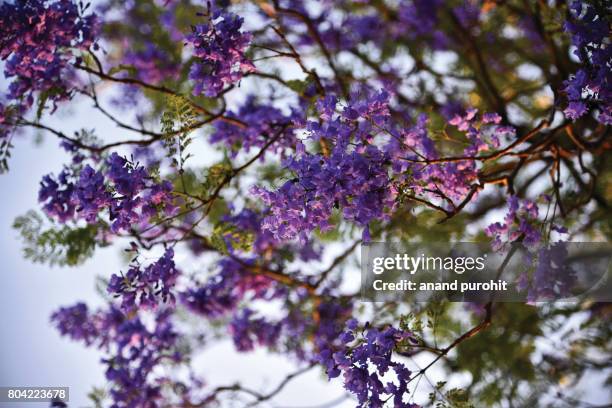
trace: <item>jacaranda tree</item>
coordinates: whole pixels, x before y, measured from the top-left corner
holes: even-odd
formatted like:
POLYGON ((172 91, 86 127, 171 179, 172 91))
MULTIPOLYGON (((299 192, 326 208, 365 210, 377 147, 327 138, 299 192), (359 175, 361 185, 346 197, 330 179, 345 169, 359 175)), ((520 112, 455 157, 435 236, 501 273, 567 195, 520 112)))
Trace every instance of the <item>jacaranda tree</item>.
POLYGON ((561 240, 608 241, 611 235, 612 165, 612 60, 608 1, 436 0, 262 0, 258 1, 112 0, 91 4, 66 0, 15 0, 0 4, 0 54, 4 75, 0 105, 1 170, 8 171, 14 140, 38 133, 56 140, 72 159, 40 180, 39 206, 14 221, 24 240, 25 256, 37 262, 77 267, 102 246, 114 245, 130 255, 125 268, 104 275, 106 307, 95 310, 83 303, 59 307, 50 320, 62 335, 102 351, 107 385, 91 395, 96 405, 118 407, 196 407, 269 403, 294 377, 313 369, 342 386, 357 407, 416 407, 418 403, 441 407, 498 406, 581 406, 583 399, 575 387, 581 380, 611 374, 610 307, 603 302, 537 303, 543 280, 525 277, 536 293, 530 303, 363 303, 359 298, 358 249, 363 242, 487 241, 497 248, 514 241, 530 244, 561 240), (298 370, 267 390, 253 390, 240 384, 209 388, 205 378, 215 376, 215 368, 193 367, 191 358, 222 336, 231 336, 238 353, 264 347, 293 361, 298 370), (113 134, 101 134, 77 116, 59 129, 48 124, 57 109, 74 104, 89 104, 114 126, 113 134), (416 368, 411 361, 417 355, 429 356, 429 364, 416 368), (446 386, 457 375, 464 379, 461 387, 446 386), (205 258, 207 267, 190 267, 205 258))

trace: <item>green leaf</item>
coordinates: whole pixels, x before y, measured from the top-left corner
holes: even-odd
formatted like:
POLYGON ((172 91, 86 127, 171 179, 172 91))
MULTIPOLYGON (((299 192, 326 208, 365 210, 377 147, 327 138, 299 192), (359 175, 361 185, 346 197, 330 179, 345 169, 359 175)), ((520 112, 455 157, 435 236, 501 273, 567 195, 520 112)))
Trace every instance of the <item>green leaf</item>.
POLYGON ((131 65, 121 64, 111 68, 107 73, 108 75, 112 76, 116 74, 124 71, 133 76, 137 75, 137 71, 135 67, 131 65))
POLYGON ((75 227, 63 226, 56 229, 51 228, 45 229, 43 217, 31 209, 28 213, 15 219, 13 227, 19 231, 24 245, 23 250, 25 258, 37 263, 46 263, 50 265, 69 266, 75 266, 81 264, 93 255, 96 245, 95 239, 98 229, 96 225, 88 225, 84 227, 75 227))
POLYGON ((166 100, 166 108, 161 117, 162 134, 164 134, 163 141, 167 151, 167 157, 172 159, 173 166, 181 171, 183 170, 184 163, 191 155, 187 153, 187 149, 192 140, 190 135, 197 122, 198 115, 188 98, 180 95, 169 95, 166 100))
POLYGON ((311 82, 310 77, 305 78, 307 79, 301 80, 297 80, 297 79, 286 81, 286 85, 292 90, 301 95, 306 90, 308 86, 311 82))

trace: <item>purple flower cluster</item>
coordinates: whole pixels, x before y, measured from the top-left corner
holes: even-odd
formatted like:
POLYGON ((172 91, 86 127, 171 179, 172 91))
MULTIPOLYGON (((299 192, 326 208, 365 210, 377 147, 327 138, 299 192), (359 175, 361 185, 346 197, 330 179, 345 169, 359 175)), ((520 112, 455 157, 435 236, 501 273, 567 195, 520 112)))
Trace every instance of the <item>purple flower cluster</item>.
MULTIPOLYGON (((111 205, 113 199, 112 195, 106 188, 104 174, 95 170, 87 164, 80 173, 78 181, 74 186, 74 192, 69 201, 78 211, 78 215, 83 218, 89 223, 96 222, 98 214, 103 209, 111 205)), ((63 185, 70 185, 60 178, 63 185)), ((39 200, 43 201, 44 197, 39 196, 39 200)), ((55 213, 47 211, 50 216, 55 213)), ((59 200, 51 196, 52 199, 59 200)))
POLYGON ((75 200, 72 199, 75 192, 75 184, 69 181, 70 173, 64 168, 56 180, 51 174, 45 175, 40 183, 40 187, 38 197, 39 201, 43 204, 43 210, 49 215, 57 219, 63 223, 73 219, 75 214, 76 208, 75 200))
POLYGON ((4 73, 7 78, 15 77, 9 86, 9 98, 22 100, 26 107, 32 106, 35 92, 45 92, 50 99, 55 102, 69 98, 70 92, 68 83, 74 74, 69 68, 71 63, 75 61, 74 49, 88 50, 94 43, 97 32, 97 21, 94 15, 83 16, 83 6, 71 1, 19 0, 14 2, 3 2, 0 6, 0 58, 5 61, 4 73))
POLYGON ((565 22, 565 30, 571 34, 572 43, 576 47, 575 54, 583 65, 571 78, 566 81, 564 90, 567 95, 569 103, 564 112, 570 119, 578 119, 587 113, 591 108, 599 109, 598 122, 608 125, 612 124, 612 47, 609 40, 610 36, 610 25, 609 16, 598 12, 597 8, 585 1, 579 0, 573 0, 569 6, 573 18, 565 22))
MULTIPOLYGON (((395 160, 396 171, 402 175, 400 179, 404 182, 405 190, 439 203, 444 206, 448 205, 447 200, 461 201, 469 194, 472 184, 478 180, 477 168, 474 160, 465 160, 450 162, 430 163, 426 160, 436 160, 440 155, 427 130, 428 119, 425 114, 421 114, 415 126, 402 131, 400 137, 401 147, 393 151, 405 157, 409 160, 395 160)), ((389 147, 393 148, 396 142, 392 141, 389 147)), ((472 150, 471 145, 467 148, 472 150)))
POLYGON ((78 304, 74 306, 62 308, 51 316, 52 323, 59 329, 60 333, 73 339, 83 341, 87 344, 97 343, 100 348, 109 355, 101 361, 106 365, 106 378, 114 384, 110 392, 113 402, 112 407, 121 408, 154 407, 158 406, 156 402, 161 398, 161 385, 165 379, 156 370, 166 358, 171 361, 180 361, 181 356, 175 349, 178 336, 171 321, 171 314, 168 310, 158 312, 154 317, 153 325, 146 325, 137 314, 128 316, 112 306, 106 311, 89 312, 85 304, 78 304))
POLYGON ((261 317, 254 317, 255 312, 250 309, 245 308, 235 314, 230 322, 229 329, 233 339, 236 349, 241 352, 252 351, 256 345, 268 347, 274 347, 279 339, 282 326, 278 323, 272 323, 261 317))
POLYGON ((573 287, 576 280, 576 273, 573 269, 568 261, 568 249, 565 242, 559 242, 539 248, 535 253, 525 253, 525 261, 527 265, 534 265, 533 275, 530 277, 528 272, 523 272, 519 277, 517 284, 517 289, 521 291, 527 290, 527 300, 530 304, 539 301, 545 301, 557 299, 570 295, 570 289, 573 287))
POLYGON ((393 352, 399 342, 408 341, 412 338, 410 333, 396 329, 390 326, 381 330, 367 325, 361 332, 358 328, 356 320, 352 319, 347 324, 348 329, 340 335, 340 340, 343 344, 338 350, 327 348, 322 349, 319 354, 319 361, 326 369, 330 379, 343 375, 345 388, 357 397, 359 407, 383 407, 386 400, 393 398, 393 407, 408 408, 414 408, 418 406, 406 402, 404 397, 408 395, 408 382, 412 373, 403 363, 392 360, 393 352), (397 379, 385 383, 382 377, 392 371, 397 379))
MULTIPOLYGON (((341 346, 343 342, 341 336, 345 328, 347 320, 352 316, 354 311, 352 302, 345 302, 329 299, 325 302, 322 302, 316 309, 317 320, 312 322, 309 316, 301 315, 297 320, 302 319, 304 327, 308 329, 314 323, 315 327, 309 329, 313 331, 313 337, 314 349, 311 356, 306 356, 314 360, 318 359, 318 352, 326 347, 341 346)), ((308 330, 300 331, 294 328, 292 333, 299 336, 299 333, 308 333, 308 330)), ((295 321, 291 323, 295 326, 295 321)))
POLYGON ((484 126, 487 125, 498 125, 502 119, 500 115, 496 113, 484 113, 481 118, 477 117, 478 109, 471 108, 466 111, 465 115, 456 115, 448 122, 459 130, 465 133, 471 143, 464 153, 473 155, 482 151, 486 151, 500 146, 500 136, 505 135, 514 135, 515 131, 513 128, 505 126, 484 126))
POLYGON ((349 302, 340 302, 330 298, 313 308, 309 304, 307 294, 298 292, 297 299, 291 299, 291 293, 286 291, 282 299, 286 302, 287 314, 275 320, 261 316, 251 309, 247 308, 235 312, 230 323, 229 330, 238 351, 251 351, 257 346, 267 347, 277 351, 282 350, 292 354, 301 361, 312 363, 318 361, 318 350, 323 348, 342 345, 338 340, 344 328, 344 324, 351 315, 353 309, 349 302))
POLYGON ((191 68, 189 78, 194 81, 195 85, 193 92, 194 95, 204 94, 210 97, 215 97, 223 90, 224 86, 238 82, 244 74, 256 70, 253 64, 245 55, 245 51, 251 40, 251 34, 240 31, 244 19, 232 13, 216 10, 211 15, 208 23, 194 26, 193 31, 187 38, 187 43, 194 47, 194 55, 197 59, 191 68))
POLYGON ((94 343, 100 335, 99 328, 91 318, 88 307, 85 303, 80 302, 72 306, 66 307, 62 307, 51 315, 51 321, 54 322, 58 330, 62 336, 67 336, 73 339, 82 341, 87 345, 94 343))
POLYGON ((538 223, 538 208, 536 203, 527 199, 521 200, 515 196, 511 196, 508 201, 509 208, 503 223, 497 222, 490 225, 485 229, 486 234, 494 239, 492 246, 496 250, 502 248, 504 244, 517 241, 522 237, 522 242, 528 246, 532 246, 538 244, 542 238, 538 223))
POLYGON ((125 43, 126 52, 121 60, 121 64, 134 67, 135 77, 143 81, 154 84, 178 78, 180 71, 180 65, 171 60, 163 50, 160 50, 154 43, 146 42, 142 49, 130 49, 129 45, 125 43))
POLYGON ((247 152, 254 147, 261 148, 270 142, 270 138, 277 138, 266 150, 275 153, 282 152, 285 148, 294 146, 296 142, 294 130, 290 125, 298 118, 299 113, 294 110, 290 115, 286 115, 278 109, 269 105, 259 103, 254 96, 250 95, 236 113, 228 112, 227 117, 236 118, 247 124, 246 128, 240 127, 235 124, 224 121, 216 121, 215 129, 210 138, 211 143, 222 143, 231 151, 233 158, 241 151, 247 152))
POLYGON ((39 199, 46 213, 62 222, 66 222, 75 218, 85 219, 89 223, 95 223, 103 210, 108 209, 110 218, 112 231, 126 230, 138 223, 146 223, 161 211, 166 214, 172 214, 176 208, 173 204, 172 184, 167 181, 156 183, 148 174, 144 168, 124 158, 113 152, 107 159, 105 172, 97 171, 89 165, 84 166, 76 178, 65 168, 56 179, 49 174, 43 178, 39 192, 39 199))
POLYGON ((253 192, 261 197, 270 210, 269 214, 264 220, 264 229, 272 232, 277 240, 289 240, 299 237, 304 242, 307 238, 307 233, 317 228, 324 232, 332 227, 329 223, 334 208, 341 209, 345 219, 356 222, 365 227, 372 220, 385 218, 385 213, 395 205, 396 192, 390 181, 385 163, 386 155, 373 145, 366 145, 350 151, 340 145, 333 149, 329 157, 318 154, 303 153, 287 162, 286 167, 295 173, 296 178, 285 183, 276 191, 270 191, 260 188, 254 188, 253 192))
POLYGON ((167 312, 161 312, 155 316, 155 321, 152 329, 147 328, 138 318, 132 318, 121 323, 116 329, 116 334, 113 339, 116 348, 114 354, 108 359, 103 361, 107 364, 106 378, 114 384, 110 393, 114 402, 113 406, 126 408, 148 406, 157 406, 155 401, 161 399, 161 386, 164 381, 155 371, 164 359, 172 361, 180 361, 181 355, 174 350, 178 336, 170 320, 171 314, 167 312))
POLYGON ((476 109, 468 109, 464 114, 455 114, 448 123, 464 134, 468 141, 467 147, 463 150, 462 155, 467 159, 447 162, 428 162, 428 160, 436 160, 441 156, 427 129, 428 119, 424 113, 420 115, 415 126, 400 131, 397 137, 392 139, 386 149, 392 157, 394 171, 401 175, 398 179, 402 181, 405 189, 434 201, 438 201, 440 205, 445 206, 449 205, 448 200, 463 201, 478 181, 478 172, 477 161, 468 158, 477 156, 481 152, 490 150, 500 147, 501 139, 515 134, 515 130, 508 126, 500 126, 501 118, 497 113, 486 113, 478 116, 476 109))
MULTIPOLYGON (((393 10, 387 3, 388 10, 387 15, 381 13, 379 7, 367 8, 367 2, 363 2, 361 13, 348 13, 338 22, 330 9, 325 9, 319 14, 311 13, 306 9, 301 12, 308 15, 320 34, 320 38, 327 48, 337 52, 341 50, 356 50, 360 44, 372 43, 382 48, 389 37, 403 43, 418 40, 420 46, 426 45, 435 50, 447 49, 450 42, 446 34, 438 28, 439 20, 438 14, 443 3, 439 0, 432 1, 418 0, 401 0, 393 10)), ((299 36, 299 44, 305 46, 313 45, 313 39, 305 32, 299 36)), ((293 4, 293 9, 305 9, 302 5, 293 4)), ((294 23, 300 24, 299 20, 294 23)))
POLYGON ((289 240, 299 237, 302 241, 306 240, 308 232, 318 228, 323 232, 331 228, 329 221, 334 209, 341 210, 344 218, 364 226, 374 219, 384 219, 394 206, 397 192, 389 176, 388 165, 388 155, 370 142, 374 126, 384 124, 389 115, 389 94, 384 91, 379 93, 368 93, 362 100, 355 96, 343 109, 340 115, 336 114, 337 99, 330 95, 316 103, 323 123, 309 121, 305 127, 312 140, 334 144, 329 155, 318 153, 314 154, 306 152, 303 143, 297 143, 297 155, 285 161, 284 166, 295 174, 295 178, 286 182, 275 192, 256 187, 252 190, 269 208, 269 213, 264 220, 263 229, 272 232, 278 241, 289 240))
POLYGON ((446 34, 441 30, 437 28, 439 21, 438 13, 443 2, 439 0, 430 1, 426 0, 417 0, 407 1, 405 0, 400 2, 397 13, 398 17, 398 23, 393 27, 397 37, 402 37, 406 36, 412 40, 421 38, 429 42, 433 49, 444 49, 448 48, 449 40, 446 34))
POLYGON ((182 303, 193 312, 211 318, 216 318, 225 315, 236 308, 240 301, 247 297, 251 299, 272 299, 283 293, 283 288, 267 276, 249 271, 248 268, 256 268, 251 261, 239 261, 233 258, 224 258, 218 263, 220 271, 208 279, 206 283, 196 288, 186 290, 180 295, 182 303))
POLYGON ((167 248, 163 256, 153 263, 144 268, 139 265, 134 265, 129 269, 125 275, 112 274, 107 290, 109 293, 122 298, 121 306, 127 312, 135 310, 139 308, 146 309, 152 309, 157 307, 160 301, 167 303, 174 304, 175 297, 171 290, 172 290, 176 282, 179 272, 173 259, 174 255, 173 249, 167 248))

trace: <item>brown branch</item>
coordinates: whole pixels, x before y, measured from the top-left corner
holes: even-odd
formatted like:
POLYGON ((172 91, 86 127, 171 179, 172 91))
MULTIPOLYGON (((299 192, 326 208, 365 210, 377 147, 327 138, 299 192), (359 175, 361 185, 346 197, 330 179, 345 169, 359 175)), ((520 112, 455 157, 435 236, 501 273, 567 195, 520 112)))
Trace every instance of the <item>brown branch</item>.
POLYGON ((98 77, 101 79, 113 82, 139 86, 143 88, 170 95, 183 97, 196 110, 207 115, 214 117, 219 120, 227 122, 246 129, 248 125, 239 119, 215 114, 207 109, 187 98, 175 91, 167 87, 154 85, 135 78, 121 78, 110 75, 102 71, 98 71, 84 65, 78 64, 74 64, 75 67, 98 77))
POLYGON ((329 267, 322 271, 319 275, 320 275, 314 285, 315 287, 319 287, 333 269, 337 266, 349 256, 362 241, 361 239, 355 241, 352 245, 339 255, 333 260, 329 267))
POLYGON ((323 41, 316 27, 310 17, 296 10, 278 7, 278 2, 275 2, 276 11, 296 17, 301 20, 306 26, 308 33, 315 41, 321 50, 329 66, 334 74, 335 80, 337 81, 344 96, 348 96, 348 88, 343 78, 333 60, 333 58, 323 41))
POLYGON ((404 160, 415 163, 431 164, 452 162, 465 161, 480 161, 485 162, 497 159, 507 154, 515 147, 527 141, 536 135, 542 130, 548 128, 549 124, 549 120, 542 120, 537 126, 527 133, 513 142, 505 148, 501 150, 493 152, 489 154, 478 156, 465 156, 447 157, 435 159, 421 159, 421 160, 406 158, 401 158, 404 160))
POLYGON ((468 30, 463 26, 453 11, 449 12, 450 18, 465 42, 469 47, 476 60, 477 67, 481 74, 485 90, 485 94, 489 94, 493 98, 492 102, 492 106, 502 117, 505 123, 508 120, 505 102, 496 87, 488 71, 486 63, 478 46, 468 30))

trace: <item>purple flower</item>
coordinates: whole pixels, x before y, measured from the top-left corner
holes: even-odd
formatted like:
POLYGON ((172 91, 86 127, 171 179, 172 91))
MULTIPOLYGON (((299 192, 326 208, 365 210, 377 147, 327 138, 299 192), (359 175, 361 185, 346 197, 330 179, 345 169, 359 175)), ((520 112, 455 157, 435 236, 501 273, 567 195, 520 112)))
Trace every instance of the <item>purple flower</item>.
POLYGON ((87 305, 81 302, 69 307, 63 307, 52 314, 51 321, 56 324, 58 330, 62 336, 67 336, 74 340, 82 340, 86 345, 90 345, 96 340, 99 335, 98 329, 92 320, 87 305))
POLYGON ((215 318, 222 316, 234 309, 243 298, 248 297, 252 299, 270 299, 279 295, 278 286, 269 278, 263 275, 251 273, 247 270, 253 262, 247 261, 241 263, 231 258, 224 258, 219 263, 220 271, 209 279, 201 286, 184 291, 180 296, 181 300, 191 311, 208 317, 215 318))
POLYGON ((612 74, 610 68, 612 61, 612 49, 609 42, 610 25, 606 16, 599 15, 598 9, 587 2, 575 0, 570 3, 571 18, 564 25, 565 31, 571 35, 572 44, 576 47, 575 54, 583 66, 564 83, 564 90, 568 98, 569 103, 564 112, 568 118, 575 120, 585 115, 589 109, 587 103, 599 111, 597 120, 604 124, 610 124, 609 113, 612 108, 612 74))
POLYGON ((107 169, 103 171, 97 171, 88 164, 81 169, 78 176, 67 170, 62 171, 57 181, 50 175, 44 176, 39 193, 39 200, 47 214, 63 222, 79 218, 84 219, 89 223, 96 223, 100 214, 107 210, 109 215, 112 232, 129 229, 138 224, 145 224, 159 213, 172 214, 177 209, 173 204, 172 184, 167 181, 159 183, 154 181, 143 167, 129 161, 113 152, 106 161, 107 169))
POLYGON ((588 111, 586 103, 581 101, 571 101, 568 106, 564 111, 565 115, 569 118, 575 120, 585 115, 588 111))
POLYGON ((178 336, 171 321, 172 314, 167 310, 158 311, 146 326, 137 314, 127 315, 112 306, 107 310, 89 312, 86 305, 80 303, 74 306, 62 308, 54 314, 51 319, 61 333, 76 340, 81 340, 88 344, 96 344, 106 354, 102 361, 106 367, 106 378, 111 384, 110 395, 113 407, 129 408, 144 407, 155 407, 161 397, 160 384, 169 381, 158 370, 164 360, 181 361, 181 355, 176 350, 176 343, 178 336))
POLYGON ((187 43, 194 47, 194 55, 197 59, 190 69, 189 78, 194 81, 195 85, 193 92, 194 95, 204 94, 210 97, 215 97, 222 91, 224 86, 238 82, 244 74, 255 70, 254 66, 244 53, 251 40, 251 34, 240 31, 243 21, 241 17, 231 13, 218 10, 213 12, 208 23, 194 26, 192 34, 187 37, 187 43))
POLYGON ((96 17, 92 15, 83 16, 82 7, 71 1, 25 0, 11 2, 3 2, 0 8, 0 59, 5 60, 4 73, 7 78, 14 78, 9 85, 9 99, 22 99, 27 107, 32 106, 34 92, 48 92, 51 100, 55 102, 68 99, 71 93, 70 81, 75 77, 70 65, 75 59, 72 49, 88 50, 93 44, 98 30, 96 17))
POLYGON ((113 295, 122 297, 122 308, 127 312, 135 310, 139 307, 146 309, 156 308, 160 302, 174 304, 175 296, 172 291, 177 279, 179 272, 173 260, 174 252, 172 249, 167 249, 162 257, 150 265, 144 268, 139 265, 132 266, 124 276, 113 274, 110 279, 107 291, 113 295))
POLYGON ((243 127, 220 120, 215 123, 215 129, 210 138, 211 143, 222 143, 229 148, 234 158, 240 151, 249 152, 252 147, 262 148, 273 138, 277 139, 268 147, 267 151, 277 153, 295 145, 297 141, 294 130, 291 126, 292 122, 299 119, 299 113, 294 109, 290 115, 285 115, 279 109, 258 102, 254 95, 249 95, 244 103, 236 113, 228 112, 227 117, 239 119, 247 125, 243 127))
POLYGON ((271 347, 275 346, 280 337, 281 325, 268 322, 263 318, 259 318, 253 317, 254 313, 251 309, 246 308, 235 314, 229 326, 230 332, 237 350, 244 352, 253 350, 256 344, 262 346, 271 347))
POLYGON ((326 369, 329 378, 331 379, 343 374, 345 388, 356 396, 358 401, 358 407, 372 406, 383 407, 383 401, 392 398, 396 407, 410 407, 411 405, 403 402, 404 396, 408 396, 407 384, 410 379, 411 373, 403 364, 393 359, 392 355, 394 350, 401 341, 411 338, 410 333, 389 326, 381 330, 371 327, 362 333, 355 332, 357 322, 351 319, 348 323, 348 330, 340 336, 341 343, 338 350, 333 353, 327 345, 319 353, 317 359, 326 369), (388 371, 393 371, 396 377, 394 381, 383 384, 382 379, 388 371), (358 344, 354 346, 348 346, 357 339, 358 344), (375 368, 371 373, 370 367, 375 368))
POLYGON ((528 246, 532 247, 540 243, 542 238, 538 218, 538 209, 535 202, 528 200, 521 200, 515 196, 511 196, 508 201, 509 207, 508 211, 504 219, 504 223, 497 222, 490 225, 485 229, 485 233, 489 236, 493 238, 493 247, 496 251, 501 248, 507 243, 517 241, 522 237, 524 243, 528 246))
POLYGON ((38 196, 39 202, 43 203, 43 209, 47 215, 57 218, 61 222, 65 222, 73 218, 76 210, 77 204, 73 199, 73 195, 75 191, 75 185, 67 180, 69 176, 67 171, 63 170, 56 181, 51 174, 44 176, 40 184, 40 188, 38 196))
POLYGON ((111 193, 106 190, 105 181, 104 177, 101 172, 96 172, 93 168, 88 165, 81 171, 75 189, 74 198, 78 205, 79 216, 83 218, 90 223, 95 223, 99 212, 111 205, 112 201, 111 193))

